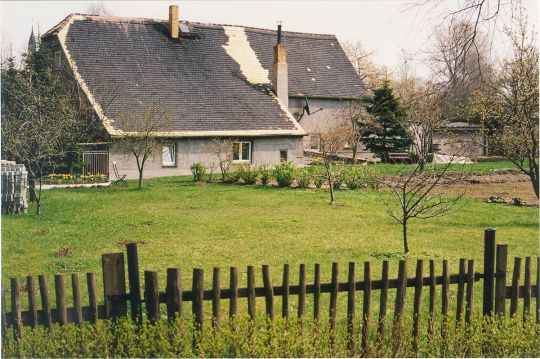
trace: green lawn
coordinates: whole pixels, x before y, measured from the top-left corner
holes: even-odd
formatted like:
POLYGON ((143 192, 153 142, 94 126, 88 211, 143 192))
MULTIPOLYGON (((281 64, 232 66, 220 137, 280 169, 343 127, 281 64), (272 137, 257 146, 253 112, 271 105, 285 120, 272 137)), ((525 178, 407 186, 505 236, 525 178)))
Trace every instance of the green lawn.
MULTIPOLYGON (((458 164, 452 164, 449 171, 459 171, 464 170, 467 172, 478 174, 486 174, 491 172, 494 170, 508 169, 517 170, 517 167, 510 161, 487 161, 464 165, 458 164)), ((409 171, 415 168, 416 165, 412 164, 405 165, 401 164, 379 163, 369 165, 376 167, 381 173, 396 174, 402 169, 409 171)), ((446 166, 443 164, 438 164, 434 165, 428 164, 427 168, 441 169, 446 166)))

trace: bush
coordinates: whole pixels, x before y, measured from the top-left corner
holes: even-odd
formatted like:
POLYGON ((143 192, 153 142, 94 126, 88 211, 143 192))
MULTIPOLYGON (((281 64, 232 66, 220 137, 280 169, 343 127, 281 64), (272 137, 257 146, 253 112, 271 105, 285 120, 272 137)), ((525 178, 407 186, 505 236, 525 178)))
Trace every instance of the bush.
MULTIPOLYGON (((116 322, 101 320, 94 325, 85 323, 80 328, 72 324, 61 326, 55 324, 53 332, 49 333, 42 327, 33 330, 29 327, 23 327, 20 340, 16 341, 10 329, 2 341, 2 357, 232 357, 355 357, 360 355, 359 333, 355 335, 356 345, 348 346, 346 323, 339 321, 335 332, 331 331, 327 321, 316 322, 305 318, 301 321, 291 318, 287 320, 279 318, 270 323, 265 317, 258 317, 253 321, 243 315, 232 320, 221 320, 220 330, 213 330, 208 320, 202 333, 195 330, 193 323, 189 317, 170 322, 166 320, 159 321, 154 325, 144 321, 140 327, 128 320, 123 319, 116 322)), ((470 325, 462 322, 436 320, 432 338, 425 335, 425 327, 421 327, 422 334, 418 338, 418 352, 414 348, 410 320, 405 320, 394 326, 388 321, 383 342, 378 340, 375 320, 370 326, 366 357, 539 357, 540 351, 539 326, 531 316, 524 324, 518 316, 513 319, 502 317, 474 318, 470 325)))
POLYGON ((309 168, 305 168, 303 169, 298 171, 297 180, 299 189, 300 188, 308 188, 311 183, 312 178, 312 174, 309 168))
POLYGON ((275 168, 272 173, 277 182, 279 187, 289 187, 293 182, 295 178, 296 170, 294 163, 290 162, 284 162, 274 167, 275 168))
POLYGON ((341 186, 344 182, 344 174, 343 170, 338 167, 333 170, 333 188, 337 190, 341 188, 341 186))
POLYGON ((237 166, 236 167, 235 177, 238 181, 240 179, 246 184, 255 184, 259 176, 259 172, 249 164, 241 164, 237 166))
POLYGON ((192 173, 194 177, 194 181, 199 182, 204 180, 204 178, 206 171, 205 165, 203 163, 197 162, 199 163, 193 163, 190 168, 192 173))
POLYGON ((344 181, 348 189, 354 190, 359 188, 366 187, 363 179, 363 171, 361 167, 357 166, 348 166, 344 171, 344 181))
POLYGON ((326 176, 324 170, 324 168, 317 166, 318 167, 313 167, 311 170, 313 181, 316 188, 320 189, 326 181, 326 176))
POLYGON ((265 186, 268 184, 272 177, 272 172, 269 166, 267 165, 261 165, 258 169, 259 175, 262 185, 266 185, 265 186))

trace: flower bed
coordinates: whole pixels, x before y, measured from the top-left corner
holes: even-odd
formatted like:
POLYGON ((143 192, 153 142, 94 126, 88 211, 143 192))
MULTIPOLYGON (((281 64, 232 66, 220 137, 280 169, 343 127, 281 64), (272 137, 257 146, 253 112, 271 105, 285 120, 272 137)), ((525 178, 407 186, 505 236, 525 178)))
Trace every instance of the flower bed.
POLYGON ((109 181, 107 175, 103 174, 98 174, 85 176, 83 175, 61 174, 50 174, 44 177, 43 183, 47 185, 77 184, 90 184, 105 183, 109 181))

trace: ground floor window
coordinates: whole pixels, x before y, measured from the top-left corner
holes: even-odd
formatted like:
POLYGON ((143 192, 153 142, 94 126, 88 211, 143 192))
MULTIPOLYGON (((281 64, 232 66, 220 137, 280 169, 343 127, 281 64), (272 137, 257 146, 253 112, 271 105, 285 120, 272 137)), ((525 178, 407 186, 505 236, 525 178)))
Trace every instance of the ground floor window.
POLYGON ((282 162, 286 162, 288 160, 287 151, 288 150, 280 150, 280 161, 282 162))
POLYGON ((233 161, 236 162, 250 162, 251 160, 251 141, 236 141, 238 142, 233 142, 233 161))
POLYGON ((176 149, 174 144, 165 144, 163 145, 162 146, 162 166, 166 166, 168 167, 172 166, 176 166, 176 149))

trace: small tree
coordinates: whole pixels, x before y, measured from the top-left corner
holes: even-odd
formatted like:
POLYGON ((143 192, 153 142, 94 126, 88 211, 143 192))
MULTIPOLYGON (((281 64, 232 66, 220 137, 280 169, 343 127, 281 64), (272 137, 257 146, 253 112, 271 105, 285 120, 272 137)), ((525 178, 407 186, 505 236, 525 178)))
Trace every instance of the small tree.
POLYGON ((366 109, 364 104, 359 100, 352 100, 347 103, 340 112, 340 116, 343 123, 350 125, 350 130, 349 132, 350 136, 347 141, 352 152, 352 159, 354 165, 357 161, 356 157, 358 151, 358 147, 362 138, 367 135, 371 131, 376 131, 380 128, 375 116, 371 115, 366 109))
POLYGON ((126 153, 134 157, 136 161, 138 172, 138 187, 142 188, 144 170, 147 160, 157 153, 166 139, 172 125, 172 120, 168 114, 156 106, 152 106, 144 109, 141 114, 132 114, 120 113, 116 120, 118 127, 123 129, 122 134, 114 138, 116 145, 126 153))
POLYGON ((320 137, 320 151, 322 155, 323 163, 325 170, 324 172, 325 180, 329 187, 330 195, 330 204, 334 205, 334 186, 335 174, 333 171, 333 165, 338 156, 343 153, 345 146, 351 138, 351 127, 346 123, 342 123, 332 127, 328 127, 323 130, 319 131, 320 137))
POLYGON ((217 159, 219 168, 221 173, 222 181, 228 181, 233 162, 233 140, 229 139, 217 138, 213 138, 207 146, 207 150, 215 155, 217 159))
POLYGON ((379 127, 366 132, 363 141, 369 151, 374 153, 384 162, 388 161, 388 152, 400 152, 407 151, 412 143, 411 139, 407 131, 406 114, 399 101, 394 95, 393 91, 387 80, 382 87, 374 90, 374 96, 368 99, 367 109, 370 114, 376 117, 379 127))

